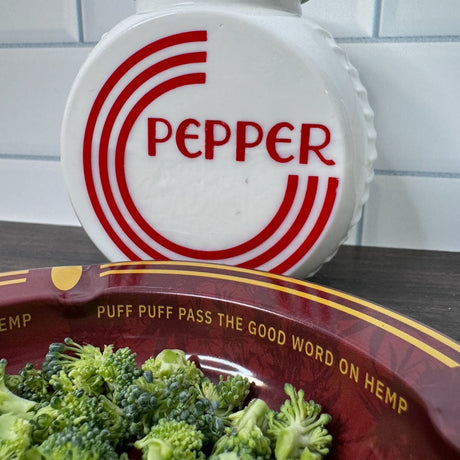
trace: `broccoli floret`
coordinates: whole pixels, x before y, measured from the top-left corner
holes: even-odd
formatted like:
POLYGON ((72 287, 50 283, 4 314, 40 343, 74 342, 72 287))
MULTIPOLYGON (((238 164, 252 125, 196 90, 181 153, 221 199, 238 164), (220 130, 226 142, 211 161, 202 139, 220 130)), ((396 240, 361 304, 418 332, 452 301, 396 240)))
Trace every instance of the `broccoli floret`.
POLYGON ((151 371, 153 379, 162 379, 170 376, 179 369, 192 368, 192 372, 195 373, 195 363, 187 359, 184 351, 176 349, 164 349, 155 356, 148 359, 143 363, 142 368, 143 371, 151 371))
POLYGON ((111 443, 106 439, 93 431, 89 429, 85 431, 69 425, 63 430, 49 436, 38 448, 39 453, 47 460, 118 460, 119 456, 111 443))
POLYGON ((250 383, 245 377, 237 376, 230 376, 225 379, 221 376, 219 381, 216 385, 209 379, 204 377, 192 387, 184 385, 183 389, 172 399, 170 403, 171 409, 167 417, 185 421, 190 424, 194 424, 204 435, 204 443, 207 447, 213 444, 224 434, 225 427, 231 424, 229 416, 235 409, 240 409, 249 392, 250 383))
POLYGON ((156 408, 151 404, 147 410, 151 417, 150 421, 157 421, 162 418, 173 419, 195 425, 204 435, 203 444, 208 445, 212 444, 222 436, 226 425, 230 424, 228 417, 231 412, 242 407, 244 401, 249 393, 250 383, 247 378, 239 376, 221 377, 217 385, 213 384, 196 365, 193 361, 187 359, 185 353, 181 350, 165 349, 155 357, 148 359, 142 366, 144 374, 136 383, 138 390, 144 392, 143 397, 147 398, 146 393, 154 397, 156 408))
POLYGON ((50 405, 40 409, 32 421, 34 441, 39 444, 38 449, 40 453, 47 460, 73 460, 119 459, 116 447, 121 444, 126 432, 123 415, 120 408, 103 395, 95 396, 90 396, 82 391, 76 391, 72 393, 68 393, 61 398, 56 398, 50 405))
POLYGON ((46 443, 51 436, 54 440, 58 434, 72 432, 78 439, 85 440, 91 443, 93 439, 103 443, 108 443, 116 446, 122 443, 127 435, 127 426, 121 409, 103 395, 95 396, 89 396, 80 390, 53 399, 49 405, 39 409, 31 421, 33 429, 32 437, 35 444, 46 443))
POLYGON ((226 433, 215 443, 210 459, 214 460, 224 453, 234 453, 240 458, 246 460, 254 459, 261 460, 270 460, 272 452, 270 439, 266 436, 267 421, 267 417, 270 410, 268 406, 263 400, 257 398, 250 401, 246 407, 230 415, 229 418, 233 424, 226 429, 226 433))
POLYGON ((0 458, 3 460, 17 458, 23 458, 31 445, 31 426, 28 420, 26 420, 12 413, 5 413, 0 415, 0 458))
POLYGON ((275 446, 275 456, 277 460, 292 460, 296 459, 307 460, 319 460, 328 454, 332 441, 332 437, 324 426, 331 421, 331 415, 321 412, 321 406, 312 401, 305 401, 303 390, 297 390, 290 384, 286 384, 284 388, 285 392, 289 397, 281 406, 279 412, 271 412, 269 416, 269 427, 267 431, 275 446))
MULTIPOLYGON (((141 389, 156 395, 162 406, 164 411, 168 411, 172 401, 182 390, 190 388, 200 383, 205 377, 202 371, 198 368, 194 362, 187 359, 185 353, 181 350, 169 349, 165 349, 157 355, 146 360, 141 367, 143 374, 135 383, 141 389)), ((163 417, 160 413, 158 417, 163 417)))
POLYGON ((103 359, 103 364, 100 369, 99 372, 105 383, 106 387, 105 395, 114 401, 118 393, 123 393, 136 379, 142 375, 142 371, 138 366, 136 360, 136 353, 132 352, 129 347, 120 348, 113 352, 113 346, 104 346, 103 359))
POLYGON ((226 406, 231 411, 235 409, 241 409, 250 391, 251 383, 247 377, 239 375, 230 375, 225 378, 222 376, 219 377, 219 381, 216 386, 216 390, 222 406, 226 406))
POLYGON ((17 376, 8 376, 7 384, 12 391, 19 396, 36 402, 41 404, 45 404, 49 402, 52 396, 52 388, 45 375, 45 372, 41 369, 36 369, 31 363, 27 363, 17 376), (14 389, 10 383, 11 381, 15 381, 14 389))
POLYGON ((12 392, 6 385, 6 376, 5 372, 7 364, 6 359, 0 359, 0 458, 3 460, 11 460, 15 459, 26 460, 36 460, 40 459, 32 443, 32 427, 30 420, 33 416, 37 403, 21 397, 12 392))
POLYGON ((8 389, 14 393, 17 394, 17 390, 23 379, 20 375, 13 375, 5 374, 5 383, 8 389))
POLYGON ((253 455, 249 454, 246 452, 239 454, 241 453, 233 452, 225 452, 218 455, 212 457, 211 456, 212 460, 259 460, 259 457, 254 457, 253 455))
POLYGON ((33 429, 32 434, 33 443, 39 444, 52 434, 61 431, 69 423, 68 414, 66 414, 61 409, 63 406, 61 399, 57 397, 53 397, 48 405, 43 406, 38 409, 30 421, 31 425, 33 429))
POLYGON ((63 343, 55 343, 51 344, 42 367, 45 373, 46 377, 57 391, 70 392, 76 389, 83 389, 87 394, 94 395, 98 395, 103 393, 105 389, 104 381, 98 372, 102 365, 103 359, 103 354, 99 348, 89 344, 83 345, 77 344, 71 338, 66 338, 63 343))
MULTIPOLYGON (((234 452, 226 452, 219 454, 212 457, 212 460, 242 460, 242 458, 238 453, 234 452)), ((250 457, 245 459, 246 460, 252 460, 251 456, 250 457)))
POLYGON ((121 408, 127 423, 128 434, 137 437, 143 437, 148 433, 152 425, 158 421, 157 412, 157 399, 154 392, 144 390, 136 384, 132 384, 123 392, 119 392, 115 398, 115 403, 121 408))
POLYGON ((33 409, 36 405, 35 402, 21 397, 13 393, 6 385, 6 375, 5 371, 7 364, 7 359, 0 359, 0 414, 11 413, 22 418, 30 418, 33 414, 33 409))
POLYGON ((204 445, 210 445, 223 435, 225 427, 230 423, 227 419, 228 415, 234 410, 241 407, 249 392, 250 384, 247 378, 239 376, 231 376, 226 379, 222 377, 217 385, 213 384, 196 365, 193 361, 187 359, 185 353, 180 350, 165 349, 157 355, 146 360, 141 367, 143 374, 132 384, 116 395, 115 401, 123 410, 129 423, 130 432, 133 436, 142 437, 148 433, 151 427, 163 418, 186 422, 194 426, 204 434, 204 445))
POLYGON ((205 458, 204 454, 201 450, 203 437, 202 433, 193 426, 181 421, 161 419, 157 425, 153 426, 150 432, 143 438, 135 442, 134 446, 138 449, 142 451, 142 460, 201 460, 205 458))
POLYGON ((90 395, 105 394, 108 398, 113 399, 136 379, 141 375, 141 370, 137 367, 136 356, 128 347, 115 350, 113 345, 105 345, 103 350, 90 344, 81 345, 66 337, 63 343, 57 343, 51 344, 42 367, 47 378, 56 391, 71 392, 80 388, 90 395))
POLYGON ((229 415, 233 411, 241 409, 245 400, 249 394, 251 383, 246 377, 238 375, 232 375, 225 378, 221 375, 217 384, 212 383, 210 379, 204 378, 198 387, 198 398, 206 398, 212 405, 216 414, 225 417, 229 415))
POLYGON ((142 375, 115 395, 114 401, 121 407, 129 424, 130 434, 139 437, 143 437, 149 432, 152 425, 158 422, 161 418, 170 417, 172 411, 178 407, 182 401, 187 400, 195 385, 200 383, 204 378, 202 371, 191 361, 187 360, 184 351, 165 349, 156 356, 145 361, 141 367, 142 375))
MULTIPOLYGON (((199 386, 186 388, 181 391, 169 399, 169 406, 166 406, 168 411, 163 417, 185 422, 196 426, 204 435, 204 444, 209 445, 215 442, 224 432, 227 414, 220 413, 220 402, 204 397, 199 386)), ((208 385, 213 385, 210 381, 208 385)))
POLYGON ((123 407, 127 418, 131 420, 130 430, 133 435, 140 436, 147 434, 151 426, 163 418, 172 419, 195 425, 204 435, 204 444, 208 445, 214 443, 223 433, 227 422, 226 418, 236 407, 240 408, 249 391, 250 383, 245 377, 236 376, 225 379, 221 378, 219 383, 215 386, 192 361, 187 359, 185 353, 180 350, 165 349, 156 356, 148 359, 142 366, 143 374, 117 402, 123 407))

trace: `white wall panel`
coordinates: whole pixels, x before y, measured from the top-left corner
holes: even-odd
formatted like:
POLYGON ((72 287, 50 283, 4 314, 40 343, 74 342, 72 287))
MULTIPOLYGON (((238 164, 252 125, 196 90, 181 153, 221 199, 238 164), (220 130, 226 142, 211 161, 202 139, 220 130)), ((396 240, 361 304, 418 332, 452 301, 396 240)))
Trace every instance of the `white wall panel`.
POLYGON ((55 161, 0 159, 0 206, 0 220, 11 221, 56 224, 78 226, 79 222, 70 203, 64 183, 60 163, 55 161))
POLYGON ((460 207, 459 203, 460 191, 460 179, 456 178, 436 177, 412 177, 384 175, 376 177, 371 189, 370 199, 366 209, 363 230, 363 244, 373 246, 454 251, 460 251, 460 207))
POLYGON ((59 155, 59 143, 61 122, 65 104, 69 90, 81 64, 89 52, 90 48, 79 47, 75 48, 28 47, 24 48, 0 48, 0 154, 15 155, 36 155, 55 156, 59 155))
POLYGON ((85 41, 99 41, 100 37, 123 19, 135 12, 135 0, 82 0, 83 37, 85 41))
POLYGON ((458 42, 416 43, 355 43, 342 45, 359 72, 364 85, 368 91, 371 104, 374 110, 377 135, 378 158, 375 165, 376 169, 406 171, 441 172, 460 173, 460 138, 458 134, 460 115, 460 41, 458 42))
POLYGON ((61 42, 75 42, 79 40, 77 15, 77 4, 75 0, 0 0, 0 43, 7 43, 61 42))
POLYGON ((439 1, 427 0, 382 0, 382 12, 380 24, 380 34, 383 36, 409 36, 420 35, 425 36, 448 35, 460 35, 460 0, 443 0, 439 1))
MULTIPOLYGON (((460 207, 457 203, 460 192, 460 141, 459 130, 460 110, 460 0, 346 0, 311 0, 302 6, 304 14, 312 17, 335 36, 360 74, 375 113, 378 154, 375 177, 362 221, 351 233, 346 244, 355 244, 460 251, 460 207)), ((0 197, 0 220, 79 225, 71 206, 63 183, 58 158, 61 120, 68 91, 82 63, 96 41, 117 23, 135 11, 135 0, 0 0, 0 197)))
POLYGON ((375 6, 373 1, 365 0, 310 0, 303 5, 303 14, 314 19, 334 36, 338 38, 349 37, 369 37, 373 34, 375 6))

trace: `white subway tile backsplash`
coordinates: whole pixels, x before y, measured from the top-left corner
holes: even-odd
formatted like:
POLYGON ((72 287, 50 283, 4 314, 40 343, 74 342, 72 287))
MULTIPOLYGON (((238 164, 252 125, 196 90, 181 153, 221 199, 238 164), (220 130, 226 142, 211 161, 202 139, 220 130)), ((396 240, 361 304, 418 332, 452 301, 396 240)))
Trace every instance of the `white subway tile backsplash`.
POLYGON ((380 36, 423 36, 446 35, 460 35, 460 0, 443 0, 438 2, 431 0, 382 0, 382 11, 380 23, 380 36))
POLYGON ((0 43, 18 43, 69 42, 75 42, 79 40, 77 10, 77 4, 75 0, 0 0, 0 43))
POLYGON ((99 41, 102 35, 122 20, 135 12, 135 0, 82 0, 82 7, 83 33, 84 40, 90 42, 99 41))
MULTIPOLYGON (((460 138, 458 134, 460 114, 460 0, 324 0, 310 0, 302 6, 304 15, 312 18, 335 36, 359 72, 375 113, 378 154, 376 173, 362 221, 351 232, 345 244, 352 244, 460 251, 460 206, 456 204, 460 195, 460 138)), ((120 21, 135 12, 135 0, 0 0, 0 197, 0 220, 79 225, 67 195, 58 161, 60 129, 64 107, 70 87, 93 43, 120 21)))
POLYGON ((430 177, 413 177, 393 175, 377 175, 371 187, 370 198, 365 210, 363 230, 363 244, 373 246, 442 250, 453 251, 460 251, 460 207, 457 202, 460 195, 460 178, 430 177))
POLYGON ((0 49, 0 60, 1 64, 0 79, 0 154, 17 155, 38 155, 55 156, 59 155, 59 146, 60 128, 65 104, 69 90, 81 64, 91 49, 81 47, 75 48, 30 48, 26 48, 6 48, 0 49))
POLYGON ((310 0, 303 5, 303 14, 315 20, 335 37, 369 37, 373 35, 374 13, 375 9, 374 2, 367 0, 310 0))
MULTIPOLYGON (((346 37, 357 36, 368 37, 372 35, 374 19, 374 4, 368 0, 349 0, 345 3, 341 0, 311 0, 303 6, 303 14, 314 19, 336 37, 346 37)), ((84 41, 98 41, 102 34, 106 32, 120 21, 135 12, 135 0, 85 0, 82 3, 83 31, 84 41)))
POLYGON ((368 91, 371 104, 374 110, 377 139, 378 157, 374 168, 384 170, 455 173, 460 173, 460 138, 458 134, 460 114, 460 42, 414 43, 351 43, 342 45, 359 72, 364 85, 368 91))
POLYGON ((0 197, 0 212, 1 220, 50 224, 70 225, 75 226, 80 225, 70 203, 64 183, 60 163, 55 161, 0 159, 0 197))

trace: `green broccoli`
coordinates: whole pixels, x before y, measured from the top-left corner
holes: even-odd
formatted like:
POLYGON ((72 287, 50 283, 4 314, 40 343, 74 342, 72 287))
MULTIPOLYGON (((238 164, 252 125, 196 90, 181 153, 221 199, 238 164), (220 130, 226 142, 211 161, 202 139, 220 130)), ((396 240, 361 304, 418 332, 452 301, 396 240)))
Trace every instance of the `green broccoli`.
POLYGON ((232 425, 226 429, 226 433, 215 442, 210 459, 215 460, 225 453, 233 453, 243 460, 270 460, 272 452, 270 439, 266 436, 267 421, 267 417, 270 410, 267 404, 261 399, 256 398, 251 400, 247 406, 229 416, 232 425))
POLYGON ((13 375, 5 374, 5 383, 8 389, 14 393, 17 394, 18 392, 18 388, 24 379, 19 375, 13 375))
POLYGON ((43 370, 35 368, 32 363, 28 363, 20 370, 18 375, 12 375, 8 376, 7 383, 8 387, 16 394, 26 399, 34 401, 40 404, 44 404, 48 403, 52 395, 50 383, 47 379, 43 370))
POLYGON ((157 425, 153 426, 150 432, 144 437, 136 441, 134 445, 136 448, 142 451, 142 460, 204 460, 205 456, 201 449, 203 436, 201 432, 196 429, 194 425, 190 425, 183 421, 169 420, 161 419, 157 425))
POLYGON ((33 429, 32 436, 39 452, 47 460, 72 460, 119 459, 116 449, 124 443, 127 430, 121 409, 103 395, 95 396, 88 395, 81 390, 68 393, 63 396, 54 398, 50 405, 40 408, 31 422, 33 429))
POLYGON ((43 443, 38 446, 38 452, 42 455, 45 460, 117 460, 120 458, 114 447, 108 440, 89 429, 84 431, 76 428, 70 424, 61 431, 51 434, 43 443))
POLYGON ((245 400, 249 395, 251 384, 247 377, 239 375, 230 375, 224 378, 221 374, 219 377, 219 382, 215 385, 208 379, 202 382, 201 387, 201 392, 203 396, 209 400, 216 406, 218 406, 218 412, 222 415, 229 415, 232 411, 241 409, 245 400))
POLYGON ((202 432, 204 437, 203 441, 206 446, 214 443, 224 432, 227 414, 220 413, 221 409, 220 401, 215 400, 211 400, 203 396, 199 385, 193 387, 185 388, 181 391, 171 396, 168 400, 169 404, 165 406, 166 411, 164 418, 182 421, 195 426, 202 432))
POLYGON ((69 423, 68 414, 64 415, 64 412, 59 409, 63 406, 59 398, 53 398, 49 404, 39 408, 30 421, 32 428, 32 439, 35 444, 39 444, 52 434, 61 431, 69 423))
POLYGON ((76 434, 91 431, 93 436, 109 442, 116 446, 122 443, 127 435, 127 429, 126 422, 121 409, 104 395, 90 396, 78 389, 72 393, 68 393, 60 397, 53 398, 49 405, 39 408, 30 422, 33 428, 32 437, 36 445, 45 442, 50 436, 66 431, 70 426, 76 434))
MULTIPOLYGON (((190 385, 201 382, 204 377, 203 372, 198 368, 194 362, 188 359, 182 350, 164 349, 155 356, 151 357, 144 362, 141 367, 143 374, 138 383, 146 388, 153 386, 163 388, 171 377, 170 383, 175 380, 177 375, 181 375, 182 383, 190 385)), ((174 383, 169 389, 174 393, 176 390, 174 383)))
POLYGON ((114 401, 117 394, 122 393, 138 378, 142 375, 142 371, 138 366, 136 360, 136 353, 132 352, 129 347, 119 348, 114 352, 112 345, 104 347, 103 356, 103 362, 99 372, 105 383, 106 387, 105 395, 114 401))
POLYGON ((207 447, 213 444, 224 434, 225 427, 231 424, 229 417, 233 411, 241 409, 244 401, 249 393, 250 383, 247 378, 240 376, 230 376, 225 379, 221 377, 216 385, 209 378, 203 377, 201 381, 190 387, 185 385, 183 389, 170 402, 171 409, 167 417, 185 421, 190 424, 194 424, 204 435, 204 443, 207 447))
POLYGON ((66 338, 63 343, 55 343, 51 344, 42 367, 47 378, 56 391, 71 392, 77 389, 83 389, 88 395, 95 395, 104 394, 112 400, 116 394, 123 391, 128 386, 141 374, 141 370, 137 367, 136 356, 129 348, 121 348, 114 351, 113 345, 106 345, 103 350, 90 344, 82 345, 75 342, 70 338, 66 338))
POLYGON ((157 411, 157 399, 154 391, 144 390, 135 383, 133 383, 122 392, 117 393, 114 402, 119 406, 123 413, 127 424, 129 436, 142 437, 148 433, 152 425, 158 422, 157 411))
POLYGON ((133 436, 142 437, 148 433, 151 427, 163 418, 186 422, 191 425, 195 425, 204 435, 203 444, 209 445, 215 442, 224 432, 225 426, 231 423, 226 419, 231 412, 242 407, 244 401, 249 393, 250 383, 246 377, 236 376, 222 377, 216 385, 211 382, 196 365, 193 361, 187 359, 185 353, 181 350, 165 349, 157 355, 146 360, 142 365, 142 375, 122 392, 118 392, 114 401, 121 407, 129 423, 129 431, 133 436))
POLYGON ((28 420, 26 420, 13 413, 5 413, 0 415, 0 458, 3 460, 17 458, 23 458, 31 445, 31 426, 28 420))
POLYGON ((156 423, 162 418, 170 416, 172 411, 177 407, 181 400, 188 397, 195 385, 200 383, 204 378, 202 371, 191 361, 187 360, 184 351, 165 349, 156 356, 146 360, 141 367, 142 375, 129 385, 124 387, 122 391, 118 391, 114 400, 122 409, 129 424, 129 430, 132 435, 139 437, 143 437, 149 432, 152 425, 156 423))
POLYGON ((273 410, 261 399, 252 399, 246 406, 251 384, 247 378, 239 375, 220 376, 217 384, 210 380, 194 361, 188 359, 182 350, 166 349, 137 366, 136 355, 128 347, 116 349, 111 344, 101 349, 89 344, 81 345, 66 337, 63 343, 52 343, 40 370, 29 363, 16 375, 6 375, 7 360, 0 360, 0 460, 63 460, 128 459, 127 449, 136 448, 144 460, 203 460, 207 457, 212 460, 319 460, 330 451, 332 437, 324 427, 331 419, 330 415, 321 413, 321 407, 312 401, 306 403, 303 390, 296 391, 292 385, 285 385, 285 391, 289 398, 283 403, 278 412, 273 410))
POLYGON ((319 460, 329 453, 332 437, 324 426, 331 421, 331 416, 325 413, 321 413, 322 407, 312 401, 305 401, 303 390, 297 390, 290 384, 286 384, 284 388, 285 392, 289 397, 281 406, 279 412, 272 411, 269 415, 269 426, 267 432, 274 444, 275 456, 277 460, 292 460, 296 459, 307 460, 319 460))
POLYGON ((37 403, 17 395, 10 390, 6 385, 7 375, 5 374, 7 363, 6 359, 0 359, 0 458, 3 460, 11 460, 15 459, 26 460, 40 460, 40 457, 36 451, 32 441, 32 432, 33 428, 30 421, 34 414, 37 403))
POLYGON ((143 371, 151 371, 153 379, 162 379, 170 376, 179 369, 183 369, 190 368, 194 374, 196 366, 194 362, 187 359, 184 351, 176 349, 164 349, 155 356, 148 359, 143 363, 142 368, 143 371))
POLYGON ((102 365, 103 358, 103 354, 99 348, 89 344, 83 345, 77 344, 71 338, 66 338, 63 343, 55 343, 51 344, 42 367, 47 378, 56 391, 71 392, 77 389, 83 389, 87 394, 94 395, 98 395, 103 393, 105 389, 104 381, 98 372, 102 365))
POLYGON ((6 384, 6 372, 7 360, 1 358, 0 363, 0 414, 11 413, 16 415, 19 417, 27 419, 33 415, 33 410, 36 405, 36 402, 28 400, 17 395, 8 388, 6 384))
POLYGON ((205 443, 213 442, 223 434, 224 427, 229 423, 226 419, 233 410, 241 408, 244 401, 249 393, 250 383, 246 377, 239 376, 221 377, 216 385, 211 382, 196 365, 193 361, 187 359, 185 353, 181 350, 171 350, 165 349, 154 358, 150 358, 142 366, 145 375, 136 384, 143 390, 152 392, 153 386, 157 404, 157 419, 170 418, 196 425, 199 430, 203 432, 205 443))
MULTIPOLYGON (((238 453, 234 452, 225 452, 220 454, 219 454, 212 457, 212 460, 242 460, 243 456, 242 458, 238 453)), ((252 460, 252 457, 249 457, 244 460, 252 460)))

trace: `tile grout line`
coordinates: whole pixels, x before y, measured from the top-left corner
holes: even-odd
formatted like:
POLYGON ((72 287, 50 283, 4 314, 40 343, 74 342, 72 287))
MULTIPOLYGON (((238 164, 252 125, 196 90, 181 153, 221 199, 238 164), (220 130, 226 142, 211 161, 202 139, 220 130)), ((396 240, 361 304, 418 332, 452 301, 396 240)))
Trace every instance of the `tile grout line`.
POLYGON ((82 0, 75 0, 76 2, 77 23, 78 31, 78 41, 80 44, 85 42, 84 41, 83 21, 82 6, 82 0))
POLYGON ((381 20, 382 8, 382 0, 374 0, 374 13, 372 29, 372 37, 374 38, 379 38, 381 20))
POLYGON ((60 156, 56 155, 31 154, 4 154, 0 153, 0 160, 27 161, 33 161, 60 162, 60 156))
POLYGON ((460 172, 456 173, 448 172, 414 171, 398 170, 382 170, 376 169, 374 172, 376 176, 389 176, 412 177, 440 178, 447 178, 460 179, 460 172))
MULTIPOLYGON (((425 36, 396 36, 392 37, 388 36, 382 37, 335 37, 334 40, 340 44, 369 44, 373 45, 384 44, 428 44, 441 43, 445 44, 452 43, 460 43, 460 35, 447 35, 425 36)), ((0 43, 0 49, 16 49, 61 48, 92 48, 99 42, 95 41, 84 41, 82 37, 79 41, 59 42, 10 43, 0 43)), ((83 36, 83 25, 81 24, 82 30, 78 33, 83 36)))
MULTIPOLYGON (((445 35, 443 36, 422 36, 368 37, 335 37, 334 40, 340 44, 368 44, 372 45, 387 44, 433 44, 437 43, 441 44, 456 43, 460 43, 460 35, 445 35)), ((16 49, 61 48, 92 48, 99 42, 93 41, 70 41, 68 42, 46 42, 24 43, 0 43, 0 49, 16 49)))
POLYGON ((0 49, 28 49, 51 48, 90 48, 95 46, 97 42, 90 42, 76 41, 72 42, 46 42, 24 43, 0 43, 0 49))
POLYGON ((460 42, 460 35, 415 35, 413 36, 380 36, 376 37, 372 36, 368 37, 364 36, 360 37, 336 37, 334 38, 337 43, 344 44, 376 44, 374 45, 383 44, 422 44, 426 43, 430 44, 435 43, 456 43, 460 42))

